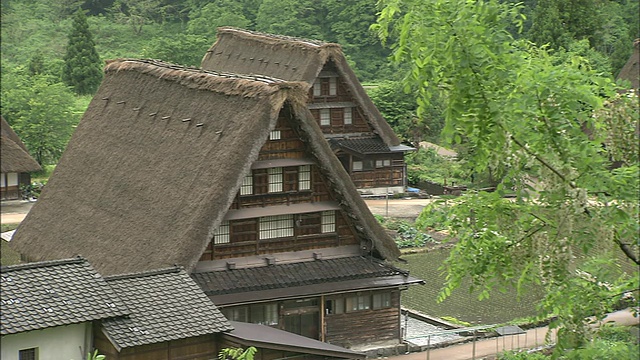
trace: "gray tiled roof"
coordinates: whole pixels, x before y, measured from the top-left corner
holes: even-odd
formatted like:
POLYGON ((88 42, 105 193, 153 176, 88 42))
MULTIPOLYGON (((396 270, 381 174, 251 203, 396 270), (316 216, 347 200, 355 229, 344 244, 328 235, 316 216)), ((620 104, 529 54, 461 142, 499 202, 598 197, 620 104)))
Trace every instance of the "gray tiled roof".
POLYGON ((103 326, 116 347, 124 348, 229 331, 233 329, 228 321, 184 270, 177 268, 161 270, 120 276, 106 277, 107 282, 118 294, 129 307, 131 311, 131 315, 127 317, 110 319, 103 321, 103 326))
POLYGON ((354 139, 333 139, 332 142, 339 147, 358 153, 363 154, 376 154, 387 153, 391 152, 388 146, 379 138, 356 138, 354 139))
POLYGON ((1 334, 5 335, 108 318, 127 314, 128 310, 104 280, 84 258, 79 258, 23 264, 5 267, 0 270, 1 278, 0 306, 1 334))
POLYGON ((386 265, 372 258, 367 258, 359 256, 316 261, 292 263, 262 267, 195 273, 191 275, 208 295, 213 295, 283 288, 358 279, 364 279, 397 275, 408 275, 406 272, 386 265))

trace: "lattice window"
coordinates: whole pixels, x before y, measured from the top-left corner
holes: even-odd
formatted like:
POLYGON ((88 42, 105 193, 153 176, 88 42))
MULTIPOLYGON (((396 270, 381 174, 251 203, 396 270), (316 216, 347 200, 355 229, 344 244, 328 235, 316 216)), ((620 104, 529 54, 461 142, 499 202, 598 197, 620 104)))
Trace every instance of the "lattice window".
POLYGON ((253 194, 253 177, 251 173, 243 178, 243 181, 240 190, 240 195, 249 195, 253 194))
POLYGON ((321 232, 324 233, 328 233, 335 232, 335 212, 334 210, 331 210, 327 211, 323 211, 322 214, 322 221, 321 232))
POLYGON ((316 96, 321 96, 322 94, 322 82, 320 78, 317 78, 314 83, 313 86, 313 95, 316 96))
POLYGON ((332 96, 337 94, 337 79, 336 77, 333 77, 329 78, 329 95, 333 95, 332 96))
POLYGON ((294 232, 294 223, 292 213, 287 215, 273 216, 264 217, 260 218, 260 223, 259 227, 260 235, 260 239, 269 239, 276 238, 289 237, 293 236, 294 232))
POLYGON ((344 108, 343 120, 345 125, 351 125, 352 123, 352 108, 348 107, 346 108, 344 108))
POLYGON ((18 357, 19 360, 37 360, 38 358, 38 348, 31 348, 27 349, 19 350, 18 357))
POLYGON ((268 178, 269 186, 268 193, 283 192, 283 170, 280 166, 275 168, 268 168, 268 178))
POLYGON ((269 136, 269 140, 280 140, 281 138, 281 131, 279 130, 275 130, 271 131, 269 136))
POLYGON ((229 221, 223 221, 220 225, 215 231, 213 240, 214 244, 225 244, 230 242, 230 230, 229 221))
POLYGON ((320 125, 323 126, 329 126, 331 123, 330 109, 320 109, 320 125))
POLYGON ((304 166, 299 166, 298 171, 298 189, 299 191, 304 190, 310 190, 311 188, 311 169, 310 165, 302 165, 304 166))

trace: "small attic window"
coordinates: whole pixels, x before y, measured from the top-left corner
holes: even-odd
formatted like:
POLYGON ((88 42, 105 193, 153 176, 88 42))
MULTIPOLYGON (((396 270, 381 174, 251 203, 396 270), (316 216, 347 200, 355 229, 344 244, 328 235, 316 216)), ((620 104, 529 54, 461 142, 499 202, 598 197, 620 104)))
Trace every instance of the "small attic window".
POLYGON ((330 96, 334 96, 337 95, 337 79, 336 77, 333 77, 329 78, 329 94, 330 96))
POLYGON ((350 107, 346 107, 348 108, 344 108, 343 118, 344 124, 345 125, 351 125, 352 123, 352 108, 350 107))
POLYGON ((253 178, 251 173, 243 178, 243 181, 240 190, 240 195, 252 195, 253 193, 253 178))
POLYGON ((280 140, 281 138, 281 131, 279 130, 275 130, 271 131, 269 136, 269 140, 280 140))
POLYGON ((330 109, 320 109, 320 125, 323 126, 330 126, 331 122, 330 111, 330 109))
POLYGON ((322 92, 322 83, 320 78, 316 78, 316 79, 313 85, 313 96, 321 96, 322 92))
POLYGON ((229 221, 223 221, 218 228, 214 233, 214 244, 225 244, 230 242, 230 230, 229 221))
POLYGON ((310 165, 301 165, 303 166, 299 166, 298 173, 298 190, 301 191, 306 190, 310 190, 311 188, 311 170, 310 165))

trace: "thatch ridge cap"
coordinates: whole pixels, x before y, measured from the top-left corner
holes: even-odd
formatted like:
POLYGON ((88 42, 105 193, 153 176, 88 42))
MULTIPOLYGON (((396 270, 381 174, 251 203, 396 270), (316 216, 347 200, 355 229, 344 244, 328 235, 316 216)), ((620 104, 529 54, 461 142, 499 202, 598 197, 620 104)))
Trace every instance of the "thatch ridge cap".
POLYGON ((234 34, 234 35, 270 43, 277 42, 288 42, 311 48, 330 48, 334 47, 341 48, 341 45, 336 43, 327 42, 320 40, 309 39, 291 36, 266 33, 226 26, 228 27, 219 27, 217 30, 218 35, 226 33, 234 34))
POLYGON ((293 89, 297 91, 306 92, 305 84, 297 82, 284 80, 262 75, 229 73, 173 64, 154 59, 119 58, 106 61, 105 73, 125 71, 135 71, 152 75, 164 79, 178 82, 189 87, 232 95, 239 95, 251 97, 262 95, 269 95, 283 89, 293 89))

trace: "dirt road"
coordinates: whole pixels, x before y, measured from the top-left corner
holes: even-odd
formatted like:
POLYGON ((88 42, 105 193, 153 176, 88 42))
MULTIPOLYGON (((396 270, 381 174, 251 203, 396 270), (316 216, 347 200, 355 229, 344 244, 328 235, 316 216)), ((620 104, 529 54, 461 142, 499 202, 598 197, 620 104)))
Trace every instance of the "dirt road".
MULTIPOLYGON (((369 199, 365 201, 373 214, 400 218, 415 219, 420 213, 424 207, 434 201, 434 199, 369 199)), ((0 223, 5 224, 12 224, 21 222, 34 204, 33 202, 21 201, 7 201, 1 203, 0 207, 1 211, 0 219, 0 223)))
POLYGON ((365 201, 372 213, 376 215, 387 216, 397 218, 415 219, 420 213, 425 206, 436 200, 434 199, 388 199, 390 200, 382 199, 366 199, 365 201))

